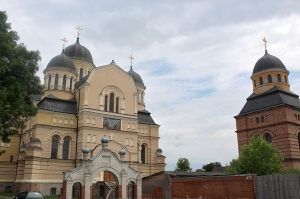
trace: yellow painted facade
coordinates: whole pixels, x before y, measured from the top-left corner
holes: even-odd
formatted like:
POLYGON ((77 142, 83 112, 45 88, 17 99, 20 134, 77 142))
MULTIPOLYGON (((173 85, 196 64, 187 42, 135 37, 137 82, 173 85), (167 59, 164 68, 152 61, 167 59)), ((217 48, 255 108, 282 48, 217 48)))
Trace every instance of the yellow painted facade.
POLYGON ((37 188, 45 195, 50 195, 51 190, 55 189, 57 195, 62 186, 63 172, 71 170, 79 166, 83 158, 81 149, 85 147, 90 149, 89 159, 101 149, 101 140, 105 135, 109 140, 108 148, 120 159, 119 151, 123 149, 126 153, 124 161, 128 161, 132 168, 143 173, 143 177, 165 170, 165 159, 159 146, 159 125, 154 122, 149 112, 145 110, 145 86, 137 72, 128 73, 113 61, 109 64, 96 67, 93 62, 91 57, 78 53, 75 48, 81 48, 81 52, 90 53, 86 48, 80 45, 78 39, 76 44, 67 47, 63 53, 53 58, 44 71, 44 82, 45 94, 35 101, 39 109, 37 115, 28 119, 26 128, 21 131, 19 135, 12 136, 10 144, 1 144, 0 149, 6 150, 5 154, 0 157, 0 192, 12 186, 14 192, 37 188))

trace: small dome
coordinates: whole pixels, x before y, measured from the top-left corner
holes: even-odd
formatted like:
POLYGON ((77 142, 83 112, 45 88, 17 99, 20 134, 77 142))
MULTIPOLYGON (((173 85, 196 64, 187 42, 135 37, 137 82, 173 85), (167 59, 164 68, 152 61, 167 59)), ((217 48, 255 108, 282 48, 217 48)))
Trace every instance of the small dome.
POLYGON ((57 69, 68 70, 77 73, 76 70, 75 66, 73 62, 70 58, 65 55, 64 51, 59 55, 58 55, 51 59, 46 68, 44 72, 51 69, 57 69))
POLYGON ((36 142, 41 143, 40 139, 36 138, 33 138, 31 141, 31 143, 36 142))
POLYGON ((109 142, 108 138, 104 135, 104 136, 101 140, 101 142, 102 144, 107 143, 109 142))
POLYGON ((139 85, 144 86, 143 80, 142 80, 141 76, 132 69, 132 65, 130 69, 127 73, 133 78, 133 79, 136 85, 139 85))
POLYGON ((271 55, 266 51, 264 56, 259 59, 256 63, 253 70, 253 75, 255 74, 263 71, 275 69, 279 70, 283 70, 287 71, 286 67, 284 65, 281 61, 281 60, 276 57, 271 55))
POLYGON ((158 152, 162 152, 162 149, 161 148, 157 148, 156 152, 157 151, 158 152))
POLYGON ((90 52, 86 47, 82 46, 79 42, 79 38, 78 37, 76 43, 65 48, 65 53, 69 58, 73 58, 80 59, 93 63, 93 59, 91 54, 90 52))
POLYGON ((121 150, 120 148, 119 155, 125 155, 126 153, 126 151, 122 148, 121 150))
POLYGON ((83 155, 84 154, 88 154, 90 151, 90 149, 86 147, 85 146, 82 150, 83 155))

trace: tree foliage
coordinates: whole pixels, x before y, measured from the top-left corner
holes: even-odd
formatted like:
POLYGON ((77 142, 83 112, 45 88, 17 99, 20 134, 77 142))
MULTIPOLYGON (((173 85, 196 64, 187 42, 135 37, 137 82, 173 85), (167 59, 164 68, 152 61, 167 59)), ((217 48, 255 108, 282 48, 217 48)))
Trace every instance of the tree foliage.
POLYGON ((230 166, 227 170, 227 172, 233 174, 245 172, 254 173, 258 175, 266 175, 270 174, 279 173, 283 165, 284 158, 282 154, 278 152, 276 148, 271 144, 267 142, 260 137, 253 137, 248 145, 243 145, 240 150, 240 155, 237 159, 230 161, 230 166))
POLYGON ((40 59, 39 51, 28 51, 25 45, 17 43, 19 39, 17 32, 11 30, 11 25, 7 21, 7 17, 6 12, 0 11, 0 140, 7 143, 10 142, 9 136, 18 133, 18 129, 21 129, 25 127, 25 119, 36 114, 37 110, 31 99, 31 96, 37 94, 42 94, 43 88, 40 82, 40 78, 35 74, 38 70, 38 62, 40 59))
POLYGON ((210 172, 214 169, 212 168, 218 167, 222 167, 221 163, 219 162, 211 162, 211 163, 204 165, 203 165, 202 169, 206 172, 210 172))
POLYGON ((185 172, 190 171, 193 169, 190 167, 190 163, 188 159, 186 158, 179 158, 177 164, 177 168, 176 166, 175 171, 181 172, 185 172))

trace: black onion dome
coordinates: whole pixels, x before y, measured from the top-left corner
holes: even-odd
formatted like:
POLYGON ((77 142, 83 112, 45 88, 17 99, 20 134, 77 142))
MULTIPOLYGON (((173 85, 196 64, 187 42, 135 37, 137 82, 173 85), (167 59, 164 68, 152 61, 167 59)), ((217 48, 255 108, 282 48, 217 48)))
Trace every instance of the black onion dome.
POLYGON ((272 55, 268 54, 268 52, 266 51, 264 56, 259 59, 256 63, 253 70, 253 75, 255 74, 263 71, 275 69, 279 70, 283 70, 287 71, 286 67, 284 65, 281 61, 281 60, 276 57, 272 55))
POLYGON ((157 148, 156 152, 157 151, 158 152, 162 152, 162 149, 161 148, 157 148))
POLYGON ((59 55, 58 55, 51 59, 46 68, 44 72, 51 69, 57 69, 68 70, 77 73, 76 70, 75 66, 73 62, 70 58, 65 55, 64 51, 59 55))
POLYGON ((120 155, 126 155, 126 151, 124 149, 120 149, 119 154, 120 155))
POLYGON ((104 136, 101 140, 101 143, 104 144, 108 143, 109 141, 107 137, 106 136, 105 134, 104 136))
POLYGON ((132 69, 132 65, 130 69, 127 73, 133 78, 133 79, 135 83, 135 84, 139 85, 144 86, 143 80, 142 80, 141 76, 132 69))
POLYGON ((80 59, 93 63, 93 59, 91 54, 90 52, 86 47, 82 46, 79 42, 79 38, 78 37, 76 43, 65 48, 65 53, 69 58, 73 58, 80 59))

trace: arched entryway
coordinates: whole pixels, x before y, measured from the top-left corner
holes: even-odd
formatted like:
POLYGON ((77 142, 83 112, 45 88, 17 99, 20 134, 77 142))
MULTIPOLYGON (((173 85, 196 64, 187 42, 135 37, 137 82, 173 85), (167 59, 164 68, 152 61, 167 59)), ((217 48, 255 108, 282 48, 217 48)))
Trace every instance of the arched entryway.
POLYGON ((72 199, 83 199, 82 196, 82 184, 79 182, 77 182, 73 184, 72 191, 72 199))
POLYGON ((119 183, 117 178, 112 172, 108 171, 102 171, 94 175, 92 187, 92 199, 113 199, 118 198, 118 191, 119 183))
POLYGON ((127 191, 128 195, 128 199, 132 199, 136 198, 135 193, 136 189, 135 191, 135 183, 132 181, 131 180, 128 184, 127 188, 129 189, 127 191))

